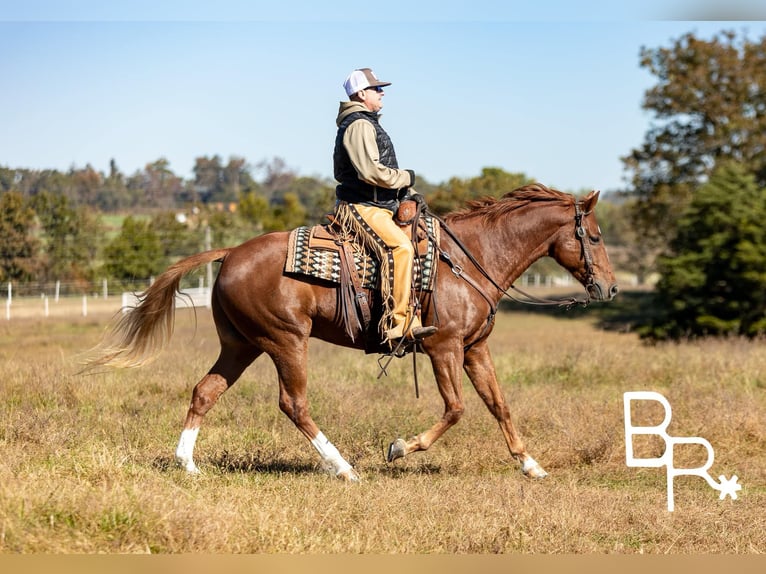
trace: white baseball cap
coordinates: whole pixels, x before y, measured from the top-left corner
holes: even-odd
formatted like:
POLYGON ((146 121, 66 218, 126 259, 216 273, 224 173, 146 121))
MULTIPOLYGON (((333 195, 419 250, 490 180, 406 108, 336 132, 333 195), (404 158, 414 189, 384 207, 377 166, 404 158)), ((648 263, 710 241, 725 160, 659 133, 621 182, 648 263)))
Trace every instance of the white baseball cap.
POLYGON ((346 79, 343 85, 348 96, 370 87, 387 86, 392 84, 389 82, 383 82, 378 79, 370 68, 362 68, 353 71, 346 79))

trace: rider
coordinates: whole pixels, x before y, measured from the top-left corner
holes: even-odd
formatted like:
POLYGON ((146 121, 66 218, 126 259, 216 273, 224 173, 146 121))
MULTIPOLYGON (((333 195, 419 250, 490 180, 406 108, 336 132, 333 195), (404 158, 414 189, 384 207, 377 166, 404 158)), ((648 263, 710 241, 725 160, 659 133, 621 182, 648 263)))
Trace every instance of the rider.
POLYGON ((405 198, 422 202, 423 198, 412 189, 415 179, 415 171, 399 169, 393 145, 389 137, 379 123, 379 112, 382 107, 383 88, 392 84, 378 80, 370 67, 352 71, 343 84, 350 101, 341 102, 336 122, 338 127, 334 150, 334 175, 339 184, 336 188, 336 219, 359 222, 357 230, 365 234, 367 243, 378 243, 378 247, 385 247, 393 258, 393 270, 389 270, 387 263, 388 257, 378 249, 381 254, 381 285, 389 317, 384 316, 382 323, 386 341, 395 345, 400 339, 417 340, 432 335, 438 330, 435 326, 422 326, 410 302, 414 248, 411 240, 393 220, 400 201, 405 198), (364 223, 376 234, 377 238, 366 232, 364 223), (385 277, 392 277, 393 285, 387 287, 385 277), (351 217, 344 210, 351 211, 351 217))

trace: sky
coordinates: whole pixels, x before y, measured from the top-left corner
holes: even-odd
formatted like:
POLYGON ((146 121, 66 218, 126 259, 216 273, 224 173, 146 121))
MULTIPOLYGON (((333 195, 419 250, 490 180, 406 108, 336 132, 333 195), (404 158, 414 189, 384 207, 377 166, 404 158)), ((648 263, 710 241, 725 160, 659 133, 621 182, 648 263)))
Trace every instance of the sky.
POLYGON ((346 98, 341 83, 354 68, 369 67, 392 86, 386 88, 381 122, 394 142, 400 165, 433 183, 478 176, 485 166, 523 174, 564 191, 615 190, 626 186, 622 157, 639 147, 655 118, 641 107, 643 95, 657 80, 638 65, 640 49, 666 47, 688 32, 707 39, 727 29, 756 41, 766 34, 766 6, 739 0, 613 1, 421 0, 358 3, 307 0, 198 2, 187 0, 108 2, 101 0, 0 0, 0 167, 67 170, 89 166, 107 173, 111 159, 127 175, 163 157, 177 175, 189 179, 197 156, 244 157, 259 178, 258 165, 278 158, 300 175, 331 179, 337 105, 346 98))

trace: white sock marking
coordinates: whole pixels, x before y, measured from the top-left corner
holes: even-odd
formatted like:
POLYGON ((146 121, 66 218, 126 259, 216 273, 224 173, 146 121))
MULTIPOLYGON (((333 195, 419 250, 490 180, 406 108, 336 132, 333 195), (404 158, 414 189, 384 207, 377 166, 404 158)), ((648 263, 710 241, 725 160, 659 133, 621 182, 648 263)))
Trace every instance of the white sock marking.
POLYGON ((184 467, 188 472, 200 472, 193 460, 193 453, 199 430, 199 428, 194 428, 192 429, 183 429, 175 454, 176 458, 184 467))
POLYGON ((334 468, 336 475, 351 469, 351 465, 343 458, 335 446, 326 438, 324 434, 320 431, 315 439, 311 439, 311 443, 319 453, 322 459, 334 468))

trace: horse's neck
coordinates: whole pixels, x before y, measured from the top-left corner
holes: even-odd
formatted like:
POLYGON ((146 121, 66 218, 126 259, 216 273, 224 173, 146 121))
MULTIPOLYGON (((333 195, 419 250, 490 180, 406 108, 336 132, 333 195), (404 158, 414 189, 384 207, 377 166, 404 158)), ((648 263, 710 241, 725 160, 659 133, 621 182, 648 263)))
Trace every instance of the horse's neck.
POLYGON ((547 254, 551 240, 560 227, 559 222, 538 217, 529 217, 529 210, 521 209, 491 224, 478 218, 469 218, 455 222, 450 226, 456 235, 492 278, 506 289, 534 262, 547 254))

